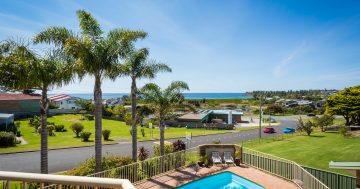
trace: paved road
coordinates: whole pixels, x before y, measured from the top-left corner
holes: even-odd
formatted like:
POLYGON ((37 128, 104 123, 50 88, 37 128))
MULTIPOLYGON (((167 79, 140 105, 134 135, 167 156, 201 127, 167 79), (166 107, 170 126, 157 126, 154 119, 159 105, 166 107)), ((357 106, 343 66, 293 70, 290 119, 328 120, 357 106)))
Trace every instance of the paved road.
MULTIPOLYGON (((79 148, 75 148, 55 150, 49 150, 49 172, 52 173, 67 170, 77 165, 86 159, 94 155, 94 147, 83 147, 79 148)), ((35 173, 40 172, 40 152, 23 152, 25 153, 6 154, 0 155, 0 171, 6 171, 31 172, 35 173)), ((215 140, 219 140, 223 143, 233 143, 258 138, 259 133, 258 130, 251 130, 247 131, 213 135, 193 137, 192 146, 196 146, 202 144, 210 143, 215 140)), ((122 142, 122 143, 111 145, 103 145, 103 155, 131 155, 131 142, 122 142)), ((282 134, 281 130, 286 127, 296 127, 296 123, 294 120, 283 118, 281 124, 275 127, 278 133, 270 134, 261 133, 263 137, 267 137, 282 134)), ((143 146, 148 149, 152 149, 154 141, 146 141, 144 142, 139 142, 138 147, 143 146)))

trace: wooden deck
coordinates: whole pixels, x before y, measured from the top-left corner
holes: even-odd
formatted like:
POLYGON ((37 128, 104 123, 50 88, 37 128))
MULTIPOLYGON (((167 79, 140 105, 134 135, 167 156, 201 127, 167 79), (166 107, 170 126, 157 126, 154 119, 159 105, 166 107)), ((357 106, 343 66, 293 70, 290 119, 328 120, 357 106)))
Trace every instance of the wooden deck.
POLYGON ((246 166, 237 167, 233 166, 220 165, 218 166, 213 166, 209 168, 201 168, 197 166, 190 167, 168 172, 151 179, 134 184, 137 189, 166 189, 175 188, 185 184, 192 181, 214 174, 226 171, 229 171, 248 179, 253 181, 263 186, 268 189, 295 189, 299 188, 292 182, 259 170, 246 166))

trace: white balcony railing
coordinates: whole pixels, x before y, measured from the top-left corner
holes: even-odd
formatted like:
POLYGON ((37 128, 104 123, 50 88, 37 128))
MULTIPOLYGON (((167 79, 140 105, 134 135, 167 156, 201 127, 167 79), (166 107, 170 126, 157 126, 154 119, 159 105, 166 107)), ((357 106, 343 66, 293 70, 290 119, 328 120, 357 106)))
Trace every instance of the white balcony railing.
POLYGON ((119 189, 136 189, 129 180, 125 179, 100 178, 92 177, 70 176, 58 175, 44 174, 28 173, 14 172, 10 172, 0 171, 0 181, 2 181, 0 184, 1 188, 7 189, 14 188, 22 188, 20 189, 34 188, 28 186, 32 185, 36 185, 36 187, 41 189, 45 188, 49 188, 48 185, 54 186, 53 188, 59 189, 66 188, 71 188, 75 189, 82 188, 82 189, 89 188, 96 188, 119 189))

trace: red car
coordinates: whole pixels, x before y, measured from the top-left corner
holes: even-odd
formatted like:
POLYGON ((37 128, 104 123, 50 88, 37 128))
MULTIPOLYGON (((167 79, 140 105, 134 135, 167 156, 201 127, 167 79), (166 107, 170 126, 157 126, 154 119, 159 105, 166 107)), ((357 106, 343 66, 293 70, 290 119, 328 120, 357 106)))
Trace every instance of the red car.
POLYGON ((269 128, 266 128, 262 131, 265 133, 275 133, 275 129, 271 127, 267 127, 269 128))

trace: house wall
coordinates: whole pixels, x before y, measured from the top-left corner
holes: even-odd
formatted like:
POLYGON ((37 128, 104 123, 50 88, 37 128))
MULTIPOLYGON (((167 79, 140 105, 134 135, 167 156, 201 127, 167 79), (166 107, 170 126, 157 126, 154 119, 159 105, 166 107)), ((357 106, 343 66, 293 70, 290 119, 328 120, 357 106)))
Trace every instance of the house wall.
POLYGON ((27 116, 36 115, 40 113, 40 100, 32 99, 34 100, 4 100, 0 101, 0 113, 4 113, 15 114, 15 117, 23 116, 27 116))
MULTIPOLYGON (((228 118, 228 115, 226 114, 211 114, 210 119, 221 119, 226 122, 227 122, 228 118)), ((238 123, 241 122, 241 116, 239 115, 234 115, 233 113, 232 118, 232 120, 238 122, 238 123)))
POLYGON ((76 99, 66 99, 68 100, 56 101, 55 104, 59 106, 59 109, 80 109, 80 107, 75 104, 76 99))

